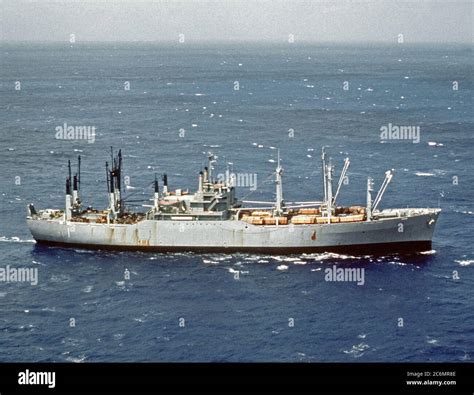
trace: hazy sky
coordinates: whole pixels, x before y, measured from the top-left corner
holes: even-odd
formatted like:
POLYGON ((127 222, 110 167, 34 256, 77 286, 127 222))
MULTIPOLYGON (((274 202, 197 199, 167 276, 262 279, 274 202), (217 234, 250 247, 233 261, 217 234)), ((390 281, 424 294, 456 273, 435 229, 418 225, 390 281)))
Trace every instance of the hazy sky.
POLYGON ((473 42, 473 0, 467 0, 332 0, 160 0, 65 0, 0 0, 1 20, 0 39, 4 41, 67 41, 73 33, 78 41, 154 41, 177 42, 180 34, 184 34, 185 42, 206 41, 226 41, 287 42, 292 33, 295 42, 368 41, 396 41, 399 33, 404 34, 404 42, 473 42))

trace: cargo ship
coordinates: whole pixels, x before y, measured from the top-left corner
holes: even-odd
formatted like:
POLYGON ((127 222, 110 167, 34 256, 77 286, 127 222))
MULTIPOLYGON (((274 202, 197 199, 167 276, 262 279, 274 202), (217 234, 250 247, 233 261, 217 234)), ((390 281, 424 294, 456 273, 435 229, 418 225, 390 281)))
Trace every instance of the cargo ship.
POLYGON ((367 179, 367 195, 365 205, 339 206, 337 202, 350 164, 349 158, 345 160, 337 183, 333 182, 334 168, 323 147, 321 156, 323 190, 321 201, 285 202, 283 196, 282 169, 279 152, 274 177, 276 199, 270 202, 238 200, 236 196, 235 177, 224 181, 214 179, 213 172, 216 156, 208 152, 207 166, 197 174, 197 188, 194 193, 181 189, 169 190, 167 174, 153 180, 154 194, 141 210, 131 211, 122 197, 122 153, 111 154, 111 163, 106 162, 108 205, 104 210, 84 206, 80 197, 81 161, 78 157, 77 172, 72 176, 70 161, 66 178, 65 203, 62 208, 36 210, 33 204, 28 205, 27 225, 37 243, 51 246, 96 249, 164 252, 229 253, 237 252, 275 254, 295 254, 321 252, 331 252, 355 254, 408 253, 430 250, 436 223, 441 210, 437 208, 397 208, 379 209, 380 202, 393 176, 393 171, 389 170, 378 192, 374 193, 373 179, 367 179))

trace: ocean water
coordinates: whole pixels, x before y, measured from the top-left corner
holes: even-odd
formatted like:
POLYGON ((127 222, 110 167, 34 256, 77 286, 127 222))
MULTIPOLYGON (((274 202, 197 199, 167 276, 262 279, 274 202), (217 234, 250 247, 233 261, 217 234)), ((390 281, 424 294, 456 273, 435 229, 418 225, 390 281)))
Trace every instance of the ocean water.
MULTIPOLYGON (((472 361, 474 357, 473 146, 473 75, 472 46, 368 45, 220 45, 90 44, 1 44, 0 53, 1 126, 0 131, 0 266, 38 268, 38 284, 0 282, 0 361, 343 361, 472 361), (82 155, 82 194, 85 202, 99 208, 106 207, 105 163, 111 146, 123 149, 125 174, 129 179, 128 200, 150 199, 154 174, 168 173, 170 187, 196 188, 197 174, 205 162, 205 152, 211 150, 219 156, 215 171, 257 174, 258 189, 247 197, 256 200, 274 200, 274 186, 269 180, 279 148, 284 169, 283 191, 286 201, 317 200, 321 197, 320 150, 324 144, 339 173, 344 157, 350 156, 349 182, 341 192, 340 204, 365 204, 366 176, 372 175, 378 188, 387 169, 395 169, 395 176, 384 197, 382 207, 442 207, 431 251, 412 256, 379 257, 325 254, 282 256, 235 254, 165 254, 119 253, 42 247, 34 243, 25 223, 26 205, 32 201, 37 208, 62 207, 67 160, 82 155), (334 266, 365 269, 365 284, 325 281, 325 270, 334 266), (389 125, 420 127, 420 141, 381 141, 380 128, 389 125), (96 127, 95 141, 55 139, 56 128, 64 124, 96 127)), ((249 187, 239 187, 240 197, 250 194, 249 187)))

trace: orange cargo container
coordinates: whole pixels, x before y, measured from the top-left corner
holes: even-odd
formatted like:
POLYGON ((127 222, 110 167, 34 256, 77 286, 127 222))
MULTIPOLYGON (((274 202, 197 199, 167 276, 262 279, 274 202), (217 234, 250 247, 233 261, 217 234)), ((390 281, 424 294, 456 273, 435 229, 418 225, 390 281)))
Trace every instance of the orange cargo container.
POLYGON ((357 214, 359 215, 354 215, 342 216, 338 219, 340 219, 340 222, 358 222, 363 221, 363 217, 365 217, 361 214, 357 214))
POLYGON ((294 224, 312 224, 316 223, 316 218, 315 216, 305 215, 297 215, 292 218, 291 221, 294 224))
POLYGON ((313 208, 303 208, 299 210, 298 213, 304 215, 315 215, 319 214, 319 209, 313 208))
POLYGON ((263 223, 266 225, 275 225, 276 223, 276 218, 274 217, 267 217, 263 218, 263 223))
POLYGON ((260 217, 269 217, 271 216, 271 212, 269 211, 254 211, 250 214, 253 216, 260 217))

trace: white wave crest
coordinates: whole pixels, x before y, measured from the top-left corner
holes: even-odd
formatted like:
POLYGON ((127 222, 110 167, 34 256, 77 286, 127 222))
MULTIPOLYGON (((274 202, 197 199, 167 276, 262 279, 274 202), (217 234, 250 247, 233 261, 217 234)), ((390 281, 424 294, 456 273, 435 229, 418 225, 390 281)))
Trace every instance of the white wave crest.
POLYGON ((455 260, 455 262, 462 266, 468 266, 472 264, 473 262, 474 264, 474 260, 470 259, 472 260, 455 260))
POLYGON ((19 237, 13 236, 12 237, 0 236, 0 242, 4 242, 21 243, 35 243, 37 242, 33 239, 20 239, 19 237))

